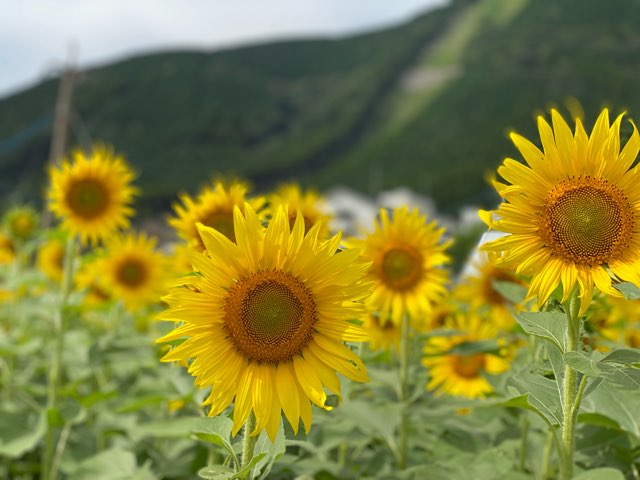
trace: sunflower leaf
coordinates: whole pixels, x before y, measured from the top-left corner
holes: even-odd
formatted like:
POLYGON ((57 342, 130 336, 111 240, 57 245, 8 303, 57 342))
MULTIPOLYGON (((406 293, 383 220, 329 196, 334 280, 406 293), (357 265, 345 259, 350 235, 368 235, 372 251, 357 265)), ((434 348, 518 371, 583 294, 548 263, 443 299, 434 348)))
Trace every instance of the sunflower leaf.
POLYGON ((629 282, 624 282, 613 286, 622 293, 627 300, 636 300, 640 299, 640 288, 633 284, 629 282))
POLYGON ((619 425, 621 429, 633 435, 640 440, 640 390, 621 390, 609 382, 605 381, 598 386, 588 398, 583 398, 581 412, 593 413, 607 417, 619 425))
POLYGON ((600 361, 605 362, 612 362, 624 364, 633 364, 640 363, 640 349, 621 348, 613 351, 606 356, 600 361))
POLYGON ((566 318, 565 314, 558 312, 524 312, 515 315, 517 321, 526 333, 543 338, 551 342, 563 353, 564 349, 566 335, 565 330, 566 318))
POLYGON ((501 280, 494 280, 492 283, 493 288, 503 297, 514 304, 518 304, 522 303, 525 298, 527 293, 527 289, 521 285, 513 282, 501 280))
POLYGON ((234 478, 235 472, 231 469, 223 465, 210 465, 203 468, 198 471, 198 476, 205 479, 210 480, 228 480, 234 478))
POLYGON ((526 372, 521 372, 519 376, 510 378, 507 389, 515 396, 503 404, 506 406, 525 408, 534 411, 540 415, 551 425, 562 425, 562 406, 558 388, 555 381, 542 376, 526 372))
POLYGON ((618 470, 613 468, 606 467, 604 468, 600 468, 588 470, 583 472, 575 477, 574 476, 574 480, 624 480, 624 476, 622 472, 618 470))

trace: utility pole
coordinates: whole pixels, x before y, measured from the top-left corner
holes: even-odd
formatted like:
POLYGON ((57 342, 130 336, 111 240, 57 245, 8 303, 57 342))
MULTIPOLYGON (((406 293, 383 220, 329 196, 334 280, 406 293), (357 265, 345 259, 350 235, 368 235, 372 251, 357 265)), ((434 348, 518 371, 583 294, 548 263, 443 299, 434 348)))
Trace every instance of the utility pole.
POLYGON ((58 165, 63 157, 65 152, 70 121, 75 74, 75 69, 72 63, 69 63, 61 73, 57 99, 55 107, 49 158, 48 162, 50 167, 58 165))
MULTIPOLYGON (((58 93, 56 101, 53 121, 47 173, 50 167, 58 166, 65 154, 70 123, 74 84, 76 74, 74 56, 75 58, 75 49, 70 45, 67 63, 61 73, 59 83, 58 93)), ((46 206, 43 210, 43 225, 46 229, 51 225, 51 214, 46 206)))

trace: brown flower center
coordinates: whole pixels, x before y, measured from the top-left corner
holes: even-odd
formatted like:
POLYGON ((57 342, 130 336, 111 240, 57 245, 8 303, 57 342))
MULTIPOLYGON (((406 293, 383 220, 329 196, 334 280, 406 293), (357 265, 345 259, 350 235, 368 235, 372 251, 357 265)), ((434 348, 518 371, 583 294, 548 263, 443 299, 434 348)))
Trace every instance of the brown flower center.
POLYGON ((410 290, 419 282, 423 274, 423 258, 421 253, 414 248, 408 245, 395 245, 391 248, 388 248, 383 254, 377 266, 379 276, 385 285, 394 290, 410 290))
POLYGON ((618 257, 629 244, 634 225, 633 210, 627 198, 619 188, 604 179, 596 179, 589 177, 560 182, 548 195, 541 220, 541 234, 546 243, 558 257, 573 262, 592 266, 604 264, 618 257))
POLYGON ((82 179, 72 183, 66 195, 65 200, 69 208, 77 215, 88 220, 94 219, 101 216, 107 209, 109 205, 109 192, 102 183, 92 179, 82 179))
POLYGON ((224 235, 233 242, 236 242, 235 234, 233 216, 233 211, 215 211, 208 214, 201 219, 201 223, 215 229, 224 235))
POLYGON ((480 372, 485 368, 485 356, 482 354, 476 354, 472 355, 451 355, 451 365, 455 373, 461 377, 468 379, 476 378, 480 376, 480 372))
POLYGON ((268 270, 258 272, 237 282, 229 291, 225 307, 225 327, 234 346, 247 359, 262 362, 277 363, 290 360, 294 355, 300 353, 312 338, 314 326, 317 321, 316 311, 312 293, 300 280, 286 272, 268 270))
POLYGON ((147 267, 140 259, 130 258, 123 261, 117 268, 116 275, 118 282, 130 288, 135 288, 141 286, 146 282, 148 275, 147 267))

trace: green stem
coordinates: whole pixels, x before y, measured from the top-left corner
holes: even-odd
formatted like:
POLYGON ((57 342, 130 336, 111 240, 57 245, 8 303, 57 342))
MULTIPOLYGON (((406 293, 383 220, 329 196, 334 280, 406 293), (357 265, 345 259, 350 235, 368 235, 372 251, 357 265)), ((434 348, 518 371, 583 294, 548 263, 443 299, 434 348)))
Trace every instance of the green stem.
MULTIPOLYGON (((570 480, 573 476, 573 456, 575 445, 575 426, 581 398, 578 394, 577 389, 577 371, 565 364, 563 396, 564 397, 563 410, 562 446, 561 444, 562 455, 560 455, 561 465, 561 480, 570 480)), ((565 304, 565 308, 567 320, 567 331, 565 349, 565 353, 579 351, 579 338, 581 326, 579 313, 580 303, 578 296, 578 289, 575 289, 565 304)))
POLYGON ((525 415, 522 415, 522 426, 521 443, 519 455, 519 462, 518 469, 523 472, 527 471, 526 470, 526 466, 527 452, 528 442, 529 422, 525 415))
POLYGON ((409 373, 410 351, 410 328, 408 315, 404 315, 401 324, 400 351, 399 350, 400 362, 399 378, 400 384, 399 399, 402 404, 400 431, 398 467, 402 469, 406 468, 407 462, 408 428, 408 387, 409 373))
MULTIPOLYGON (((243 435, 243 446, 241 464, 242 469, 250 463, 254 453, 254 449, 258 436, 252 436, 251 433, 255 429, 256 423, 256 418, 252 410, 248 419, 244 426, 243 435)), ((249 472, 246 477, 249 480, 252 478, 252 472, 249 472)))
POLYGON ((43 454, 43 459, 41 467, 42 480, 54 480, 57 476, 56 464, 52 464, 56 440, 55 429, 51 424, 49 417, 56 408, 58 400, 62 363, 62 356, 64 349, 64 336, 66 328, 66 309, 73 282, 73 263, 75 252, 75 237, 70 237, 67 242, 65 253, 63 278, 61 288, 61 299, 59 307, 56 313, 56 320, 55 325, 56 329, 54 354, 49 371, 47 390, 47 409, 48 423, 43 454))
POLYGON ((550 465, 551 456, 553 448, 552 448, 555 442, 553 427, 549 427, 546 440, 544 444, 542 455, 542 463, 540 473, 540 480, 546 480, 551 478, 550 465))

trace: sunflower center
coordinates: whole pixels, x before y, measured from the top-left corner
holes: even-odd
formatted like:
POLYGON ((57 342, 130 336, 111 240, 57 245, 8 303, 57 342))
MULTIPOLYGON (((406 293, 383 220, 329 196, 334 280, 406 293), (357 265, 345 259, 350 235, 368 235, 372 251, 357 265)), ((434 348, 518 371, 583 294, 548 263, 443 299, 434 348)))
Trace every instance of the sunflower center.
POLYGON ((147 278, 147 270, 145 265, 141 261, 134 259, 128 259, 121 263, 117 269, 116 276, 119 282, 127 287, 134 288, 144 284, 147 278))
POLYGON ((509 303, 494 286, 495 281, 515 283, 519 285, 519 283, 515 276, 502 269, 494 268, 486 277, 483 287, 485 299, 492 305, 501 305, 509 303))
MULTIPOLYGON (((305 234, 316 224, 311 219, 304 215, 303 214, 303 219, 305 227, 305 234)), ((289 212, 289 220, 290 228, 292 231, 295 224, 297 216, 297 211, 292 211, 294 212, 289 212)))
POLYGON ((18 236, 24 238, 29 237, 35 228, 35 224, 34 220, 31 216, 27 215, 20 215, 12 220, 11 225, 11 230, 18 236))
POLYGON ((380 276, 384 283, 390 288, 396 290, 406 290, 410 289, 416 285, 422 276, 423 270, 423 259, 421 253, 409 246, 403 245, 397 245, 385 251, 380 262, 380 276))
POLYGON ((61 271, 63 270, 64 266, 65 249, 63 247, 59 247, 54 251, 53 255, 52 262, 55 267, 61 271))
POLYGON ((230 211, 216 211, 210 213, 204 217, 201 221, 204 225, 211 227, 215 229, 224 235, 230 240, 234 242, 236 241, 233 219, 233 213, 230 211))
POLYGON ((108 192, 103 184, 91 179, 83 179, 72 184, 69 189, 66 198, 66 202, 71 210, 76 214, 86 219, 92 219, 101 216, 105 211, 109 204, 109 197, 108 192))
POLYGON ((548 195, 541 223, 541 232, 545 241, 557 256, 563 259, 592 266, 604 264, 616 258, 629 244, 634 224, 632 208, 627 198, 620 189, 606 180, 585 177, 559 183, 548 195))
POLYGON ((294 355, 300 353, 311 339, 317 318, 312 292, 298 279, 286 272, 269 270, 259 271, 248 277, 237 282, 229 291, 225 307, 225 327, 234 346, 247 359, 262 362, 277 363, 290 360, 294 355))
POLYGON ((455 373, 461 377, 469 379, 478 377, 480 373, 485 367, 485 356, 482 354, 476 354, 472 355, 451 355, 451 364, 455 373))

